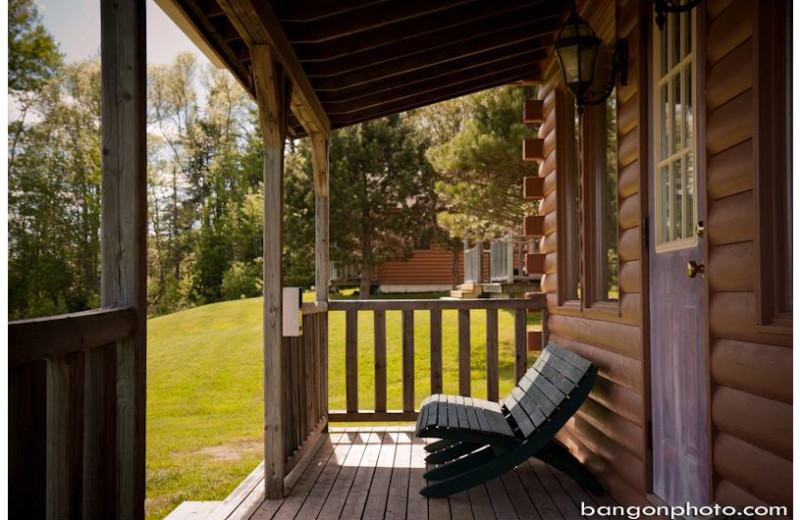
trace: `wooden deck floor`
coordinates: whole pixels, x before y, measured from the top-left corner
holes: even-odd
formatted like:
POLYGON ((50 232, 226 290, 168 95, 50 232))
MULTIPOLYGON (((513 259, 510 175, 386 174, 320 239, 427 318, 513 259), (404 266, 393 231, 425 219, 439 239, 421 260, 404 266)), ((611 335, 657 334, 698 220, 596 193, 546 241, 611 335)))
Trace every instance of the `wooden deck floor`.
POLYGON ((410 520, 465 519, 474 520, 555 519, 580 520, 580 504, 609 505, 615 503, 608 497, 595 497, 556 470, 534 458, 501 478, 446 499, 426 499, 417 492, 425 483, 424 440, 414 438, 411 429, 393 427, 355 428, 333 429, 293 487, 287 498, 280 500, 264 500, 263 481, 263 465, 258 468, 223 502, 186 502, 169 516, 169 520, 209 519, 218 520, 310 520, 321 519, 410 520))

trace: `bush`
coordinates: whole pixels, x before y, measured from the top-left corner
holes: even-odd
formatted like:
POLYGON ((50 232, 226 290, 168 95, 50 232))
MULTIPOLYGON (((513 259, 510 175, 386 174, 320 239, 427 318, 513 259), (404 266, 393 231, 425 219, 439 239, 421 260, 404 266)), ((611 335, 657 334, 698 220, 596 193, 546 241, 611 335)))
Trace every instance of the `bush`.
POLYGON ((231 266, 224 274, 222 284, 222 296, 224 300, 229 300, 259 296, 262 285, 260 262, 250 263, 235 261, 231 266))

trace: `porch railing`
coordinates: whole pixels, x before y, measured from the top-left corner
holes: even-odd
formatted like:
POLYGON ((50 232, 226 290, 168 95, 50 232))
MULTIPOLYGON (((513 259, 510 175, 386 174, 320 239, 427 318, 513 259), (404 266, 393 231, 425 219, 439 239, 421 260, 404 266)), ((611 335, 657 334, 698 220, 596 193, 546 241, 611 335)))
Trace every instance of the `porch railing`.
POLYGON ((290 473, 315 443, 320 434, 327 426, 328 402, 328 370, 327 365, 328 357, 327 348, 328 322, 327 302, 303 303, 302 335, 297 337, 284 337, 283 342, 284 398, 284 452, 287 456, 285 472, 290 473))
POLYGON ((345 311, 345 366, 346 410, 328 412, 330 421, 408 421, 416 419, 415 370, 415 311, 429 311, 430 329, 430 387, 432 393, 441 392, 443 375, 442 344, 442 310, 458 310, 458 380, 459 394, 468 396, 472 395, 470 318, 472 311, 486 311, 486 365, 487 399, 499 400, 499 355, 498 310, 511 310, 514 314, 515 377, 519 379, 527 369, 527 313, 532 312, 547 312, 543 296, 533 298, 517 299, 412 300, 337 300, 329 302, 329 311, 345 311), (402 316, 402 410, 387 410, 387 374, 386 311, 400 311, 402 316), (373 316, 374 332, 374 410, 364 410, 359 407, 358 361, 361 354, 358 349, 358 316, 360 312, 371 312, 373 316))
POLYGON ((464 250, 464 283, 482 283, 483 244, 479 243, 473 247, 464 250))
POLYGON ((128 340, 136 329, 136 312, 130 308, 110 308, 9 323, 9 457, 10 461, 9 504, 12 517, 41 518, 111 518, 116 516, 118 493, 132 493, 130 448, 134 431, 133 400, 135 379, 130 372, 134 343, 128 340))

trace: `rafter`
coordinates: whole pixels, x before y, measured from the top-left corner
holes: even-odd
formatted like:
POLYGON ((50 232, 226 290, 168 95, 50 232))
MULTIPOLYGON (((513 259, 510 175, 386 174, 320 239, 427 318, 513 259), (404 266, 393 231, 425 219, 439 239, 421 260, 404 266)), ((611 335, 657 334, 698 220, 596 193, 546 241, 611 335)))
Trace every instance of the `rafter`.
POLYGON ((459 5, 475 1, 473 0, 441 0, 433 2, 429 0, 393 0, 389 2, 376 4, 366 4, 362 8, 328 17, 320 22, 287 22, 283 24, 286 34, 293 43, 306 42, 304 43, 322 42, 352 34, 356 34, 371 29, 386 26, 403 20, 434 16, 446 19, 448 10, 459 5))
POLYGON ((256 45, 270 45, 294 85, 292 103, 292 110, 308 132, 317 132, 326 135, 330 132, 330 122, 317 96, 299 62, 276 16, 267 2, 255 0, 219 0, 219 4, 249 47, 256 45))
POLYGON ((506 42, 501 40, 495 45, 480 46, 472 44, 452 47, 448 46, 437 49, 423 55, 403 58, 399 60, 384 63, 375 67, 362 69, 352 72, 331 77, 312 78, 312 82, 317 91, 345 89, 365 84, 389 81, 393 78, 397 78, 401 84, 415 71, 425 70, 429 73, 438 74, 457 71, 473 63, 478 64, 500 59, 509 56, 546 48, 552 44, 552 38, 545 38, 542 34, 525 37, 518 41, 506 42))
POLYGON ((458 38, 462 39, 466 36, 494 31, 504 27, 509 21, 509 14, 513 23, 517 24, 545 17, 549 12, 562 10, 563 6, 553 5, 551 0, 510 0, 497 5, 484 0, 459 6, 451 10, 446 18, 435 16, 410 19, 321 43, 308 43, 292 42, 301 62, 335 60, 342 57, 357 56, 368 60, 370 51, 379 51, 385 50, 387 55, 394 54, 399 55, 406 54, 425 48, 424 45, 437 44, 448 39, 458 38))
POLYGON ((396 101, 392 101, 381 105, 350 113, 346 116, 337 116, 332 119, 334 127, 346 126, 388 115, 406 111, 469 94, 490 88, 519 81, 524 78, 528 79, 532 77, 539 78, 540 72, 534 70, 533 74, 520 72, 516 74, 510 74, 506 77, 499 77, 491 81, 477 83, 443 91, 434 96, 428 95, 415 96, 396 101))
MULTIPOLYGON (((304 68, 310 76, 325 76, 355 70, 368 66, 373 67, 385 62, 393 61, 405 57, 429 53, 441 47, 455 48, 458 44, 466 46, 475 41, 487 42, 501 39, 507 32, 521 27, 534 34, 548 32, 545 28, 547 21, 531 16, 535 10, 516 10, 502 16, 494 17, 465 25, 452 27, 420 37, 411 38, 362 52, 354 52, 333 60, 318 62, 314 61, 308 62, 301 58, 304 68)), ((553 11, 548 17, 560 16, 559 11, 553 11)))
POLYGON ((508 55, 504 53, 495 58, 465 63, 454 62, 446 64, 446 69, 441 66, 430 69, 425 69, 392 79, 392 81, 383 81, 378 84, 368 84, 349 89, 334 91, 318 91, 324 107, 330 103, 354 101, 374 94, 383 93, 401 92, 410 88, 424 89, 426 85, 450 82, 458 82, 483 73, 487 70, 504 70, 523 63, 529 66, 546 57, 548 50, 534 49, 508 55))
POLYGON ((499 67, 489 66, 470 71, 457 79, 452 76, 448 77, 446 82, 434 79, 408 86, 401 89, 379 92, 357 98, 353 100, 334 102, 322 102, 330 117, 347 114, 358 110, 380 105, 389 100, 400 100, 416 96, 426 95, 435 96, 446 89, 459 89, 468 85, 494 81, 497 77, 529 77, 535 69, 531 64, 516 60, 512 65, 503 68, 499 67))

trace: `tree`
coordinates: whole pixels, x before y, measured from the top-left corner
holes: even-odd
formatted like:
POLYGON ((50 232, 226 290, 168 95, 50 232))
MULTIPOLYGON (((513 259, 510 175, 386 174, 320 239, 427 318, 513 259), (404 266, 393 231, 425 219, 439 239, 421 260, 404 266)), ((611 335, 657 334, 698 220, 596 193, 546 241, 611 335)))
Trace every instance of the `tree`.
POLYGON ((435 188, 440 204, 438 223, 455 238, 483 240, 503 235, 521 227, 522 216, 536 213, 535 205, 521 200, 521 188, 524 176, 536 174, 536 167, 520 161, 522 138, 530 136, 530 130, 522 123, 523 91, 518 87, 506 86, 477 93, 461 99, 443 102, 423 112, 421 117, 439 129, 440 142, 429 150, 428 156, 438 176, 435 188))
POLYGON ((9 276, 11 280, 9 295, 11 316, 20 318, 87 309, 99 305, 100 235, 100 72, 99 61, 95 59, 65 66, 42 88, 36 104, 37 121, 20 134, 16 147, 17 158, 9 167, 9 276))
POLYGON ((55 41, 41 23, 41 17, 35 5, 33 0, 10 0, 8 6, 8 88, 13 92, 22 92, 37 91, 49 80, 54 76, 62 63, 63 57, 55 41))
POLYGON ((361 298, 368 297, 375 268, 384 261, 410 258, 419 231, 426 228, 425 223, 432 206, 433 171, 425 158, 426 140, 421 137, 411 116, 400 114, 379 119, 336 131, 332 136, 330 152, 331 172, 330 186, 331 192, 331 257, 333 261, 357 266, 361 273, 361 298))

